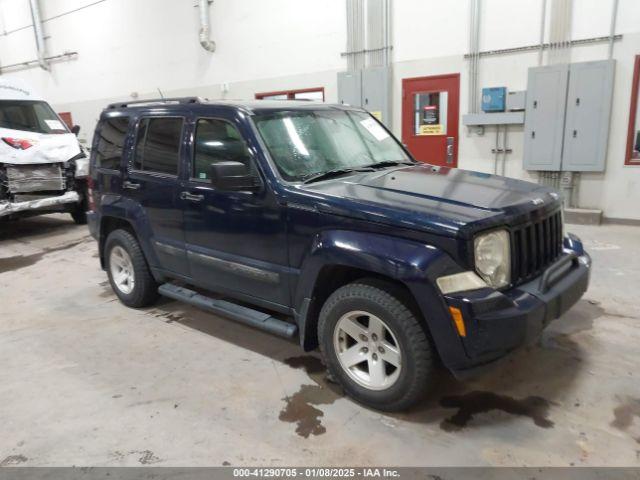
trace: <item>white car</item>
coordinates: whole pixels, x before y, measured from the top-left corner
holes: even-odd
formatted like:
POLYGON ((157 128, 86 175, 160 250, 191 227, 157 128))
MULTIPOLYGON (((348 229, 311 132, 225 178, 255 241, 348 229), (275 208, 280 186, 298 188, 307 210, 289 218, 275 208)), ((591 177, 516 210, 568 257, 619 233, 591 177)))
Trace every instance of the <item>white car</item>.
POLYGON ((86 211, 88 160, 77 139, 46 101, 21 82, 1 80, 0 85, 0 220, 56 212, 69 212, 77 224, 86 223, 86 211))

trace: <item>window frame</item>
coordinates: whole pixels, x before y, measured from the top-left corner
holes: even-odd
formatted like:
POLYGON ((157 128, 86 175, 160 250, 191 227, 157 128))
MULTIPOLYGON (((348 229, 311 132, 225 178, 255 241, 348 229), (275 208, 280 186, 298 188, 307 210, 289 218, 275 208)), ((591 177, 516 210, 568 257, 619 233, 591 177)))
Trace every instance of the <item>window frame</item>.
POLYGON ((632 166, 640 166, 640 159, 636 159, 632 158, 636 131, 636 120, 637 122, 636 114, 638 109, 640 98, 640 54, 635 56, 634 67, 630 105, 630 109, 628 129, 627 144, 625 152, 625 165, 632 166))
POLYGON ((123 162, 126 156, 127 146, 131 124, 134 117, 131 115, 117 115, 116 116, 112 116, 100 120, 100 125, 99 134, 96 140, 95 147, 91 147, 95 152, 96 157, 94 161, 96 170, 111 172, 122 172, 123 165, 127 166, 129 162, 123 162), (118 168, 109 168, 98 164, 99 146, 102 139, 102 129, 107 122, 120 119, 127 119, 127 125, 123 137, 122 150, 120 156, 120 160, 118 168))
POLYGON ((322 101, 325 102, 326 101, 325 94, 325 87, 312 87, 314 88, 296 89, 286 90, 270 92, 261 92, 255 94, 255 100, 271 100, 264 97, 269 97, 279 95, 287 95, 287 100, 296 100, 295 95, 299 93, 309 93, 318 92, 322 93, 322 101))
POLYGON ((191 153, 189 163, 189 182, 194 182, 200 184, 207 184, 211 185, 211 179, 201 179, 194 177, 196 149, 197 149, 197 140, 198 122, 201 120, 211 120, 220 121, 230 125, 237 131, 246 148, 249 157, 249 161, 255 169, 257 171, 259 171, 255 158, 245 136, 242 133, 241 129, 236 125, 231 120, 216 116, 198 116, 194 118, 193 129, 193 139, 191 153))
MULTIPOLYGON (((184 150, 184 136, 188 118, 182 115, 140 115, 136 121, 136 126, 133 139, 132 154, 128 163, 128 174, 133 173, 137 175, 148 175, 154 177, 175 179, 179 178, 181 169, 182 157, 184 150), (171 174, 149 170, 138 169, 134 167, 137 156, 138 136, 141 124, 146 119, 181 119, 182 121, 179 144, 177 168, 176 174, 171 174)), ((146 147, 146 144, 148 131, 145 133, 143 151, 146 147)), ((144 163, 140 164, 143 168, 144 163)))

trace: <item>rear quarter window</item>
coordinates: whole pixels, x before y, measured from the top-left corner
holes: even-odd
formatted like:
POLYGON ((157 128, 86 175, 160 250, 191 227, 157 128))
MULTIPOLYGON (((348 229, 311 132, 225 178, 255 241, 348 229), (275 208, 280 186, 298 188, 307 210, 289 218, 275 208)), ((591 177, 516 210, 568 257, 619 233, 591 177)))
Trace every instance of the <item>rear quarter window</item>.
POLYGON ((123 150, 129 122, 129 117, 118 117, 102 121, 98 133, 97 143, 95 149, 95 167, 116 170, 120 169, 123 150))

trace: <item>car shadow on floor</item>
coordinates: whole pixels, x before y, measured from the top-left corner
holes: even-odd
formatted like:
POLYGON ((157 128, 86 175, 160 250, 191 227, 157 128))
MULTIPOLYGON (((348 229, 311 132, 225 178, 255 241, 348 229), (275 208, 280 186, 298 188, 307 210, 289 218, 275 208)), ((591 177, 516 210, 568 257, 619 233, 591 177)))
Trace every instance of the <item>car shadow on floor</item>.
MULTIPOLYGON (((516 417, 527 417, 540 428, 554 427, 553 408, 573 408, 575 400, 570 398, 573 385, 580 376, 584 368, 585 348, 573 335, 589 328, 600 314, 598 307, 583 300, 572 311, 552 324, 537 344, 516 351, 474 380, 460 381, 447 372, 440 370, 435 386, 425 401, 418 406, 405 413, 382 413, 387 420, 435 425, 448 432, 456 431, 472 425, 493 426, 507 422, 516 417)), ((287 398, 279 419, 297 424, 296 432, 303 437, 325 433, 319 419, 325 415, 321 406, 330 404, 344 396, 341 388, 329 378, 317 352, 304 353, 297 341, 283 339, 174 301, 163 300, 156 306, 148 310, 149 314, 169 323, 178 323, 266 357, 280 364, 305 371, 310 380, 309 385, 301 385, 300 391, 287 398)))
POLYGON ((8 220, 0 218, 0 241, 11 240, 25 240, 31 237, 49 235, 55 233, 62 233, 66 231, 78 229, 85 229, 88 227, 75 224, 70 215, 55 214, 53 215, 45 215, 14 220, 8 220))

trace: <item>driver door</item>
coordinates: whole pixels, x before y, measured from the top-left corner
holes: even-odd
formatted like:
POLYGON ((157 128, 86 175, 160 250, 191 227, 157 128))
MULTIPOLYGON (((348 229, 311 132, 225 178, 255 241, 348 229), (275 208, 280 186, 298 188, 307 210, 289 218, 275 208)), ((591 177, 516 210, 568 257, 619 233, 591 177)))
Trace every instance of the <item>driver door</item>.
POLYGON ((231 296, 262 304, 271 308, 285 307, 289 305, 286 223, 284 207, 280 206, 266 185, 259 168, 243 134, 243 127, 223 109, 212 117, 196 117, 191 125, 193 142, 191 147, 188 179, 180 195, 184 213, 186 246, 191 276, 196 285, 231 296), (262 187, 257 191, 224 191, 213 187, 210 178, 210 164, 226 161, 242 162, 262 180, 262 187))

